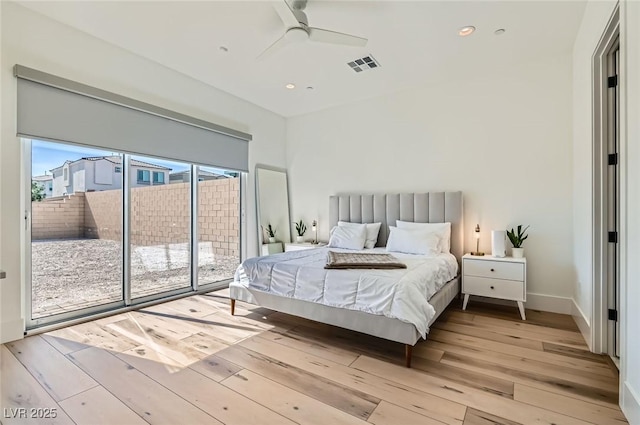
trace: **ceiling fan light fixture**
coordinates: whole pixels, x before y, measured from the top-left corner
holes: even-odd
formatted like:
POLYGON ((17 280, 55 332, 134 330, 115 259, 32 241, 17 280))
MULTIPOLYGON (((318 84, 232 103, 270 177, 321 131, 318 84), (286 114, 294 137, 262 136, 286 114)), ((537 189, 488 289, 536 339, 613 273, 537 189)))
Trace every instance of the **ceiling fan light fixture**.
POLYGON ((290 90, 295 89, 295 84, 291 83, 289 83, 285 85, 285 89, 286 88, 290 90))
POLYGON ((465 37, 470 35, 477 29, 473 26, 465 26, 461 28, 460 28, 458 32, 458 35, 462 37, 465 37))

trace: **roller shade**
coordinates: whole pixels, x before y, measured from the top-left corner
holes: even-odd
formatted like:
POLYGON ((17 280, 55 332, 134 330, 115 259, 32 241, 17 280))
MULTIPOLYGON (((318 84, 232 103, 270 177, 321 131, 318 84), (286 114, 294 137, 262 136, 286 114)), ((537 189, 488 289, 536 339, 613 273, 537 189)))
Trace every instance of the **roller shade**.
POLYGON ((17 65, 14 70, 18 78, 17 115, 17 134, 23 137, 63 141, 129 153, 152 156, 239 171, 248 171, 248 145, 251 135, 171 111, 38 71, 17 65))

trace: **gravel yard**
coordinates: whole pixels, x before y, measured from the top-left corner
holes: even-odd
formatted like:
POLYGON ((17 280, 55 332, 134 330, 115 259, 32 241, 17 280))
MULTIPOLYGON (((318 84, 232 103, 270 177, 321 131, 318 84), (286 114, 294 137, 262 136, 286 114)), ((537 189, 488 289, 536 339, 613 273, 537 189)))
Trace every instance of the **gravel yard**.
MULTIPOLYGON (((32 241, 32 272, 33 314, 34 318, 40 317, 60 312, 122 299, 122 244, 116 241, 101 239, 69 239, 57 240, 32 241)), ((132 298, 173 289, 183 288, 190 285, 190 259, 188 245, 186 243, 155 246, 131 246, 131 276, 132 298)), ((215 255, 209 243, 201 243, 199 247, 199 280, 201 284, 232 278, 239 262, 238 257, 215 255)))

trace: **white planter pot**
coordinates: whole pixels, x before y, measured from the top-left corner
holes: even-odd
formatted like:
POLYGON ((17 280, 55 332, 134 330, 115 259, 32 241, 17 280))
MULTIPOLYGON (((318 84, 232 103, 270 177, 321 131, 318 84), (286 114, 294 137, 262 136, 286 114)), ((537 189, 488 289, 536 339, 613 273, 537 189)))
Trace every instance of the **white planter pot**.
POLYGON ((512 254, 513 258, 524 258, 524 249, 522 248, 512 248, 512 254))
POLYGON ((304 237, 302 236, 296 236, 296 242, 299 243, 303 243, 304 241, 304 237))
POLYGON ((274 237, 269 237, 268 239, 269 243, 274 243, 276 242, 276 238, 274 237))

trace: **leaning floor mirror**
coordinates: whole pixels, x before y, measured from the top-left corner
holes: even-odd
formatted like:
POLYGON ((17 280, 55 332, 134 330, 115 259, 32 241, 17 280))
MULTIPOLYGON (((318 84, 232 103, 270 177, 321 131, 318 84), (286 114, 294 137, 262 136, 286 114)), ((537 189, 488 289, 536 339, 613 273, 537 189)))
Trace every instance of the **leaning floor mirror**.
POLYGON ((285 243, 291 242, 289 204, 287 175, 286 170, 264 165, 256 165, 255 171, 256 181, 256 199, 258 226, 258 249, 259 255, 266 255, 283 252, 285 243))

